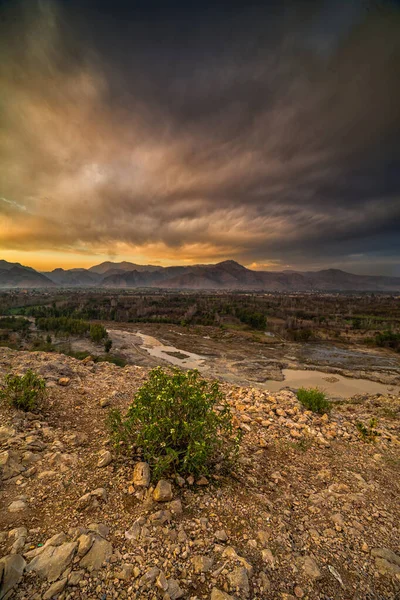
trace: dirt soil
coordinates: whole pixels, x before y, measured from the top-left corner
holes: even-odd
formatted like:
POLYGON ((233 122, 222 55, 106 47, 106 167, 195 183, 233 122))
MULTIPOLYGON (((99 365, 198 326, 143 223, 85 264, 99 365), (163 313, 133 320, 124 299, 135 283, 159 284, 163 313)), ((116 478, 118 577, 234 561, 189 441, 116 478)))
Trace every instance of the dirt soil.
POLYGON ((125 458, 117 455, 109 440, 105 423, 110 406, 126 410, 139 386, 145 381, 149 369, 132 365, 122 368, 106 363, 81 362, 61 355, 12 351, 3 347, 0 351, 0 383, 8 372, 22 373, 31 367, 47 380, 48 399, 40 414, 21 413, 2 404, 0 408, 0 463, 2 467, 0 490, 0 556, 8 558, 0 562, 0 597, 23 599, 75 598, 185 599, 240 600, 350 599, 365 600, 397 600, 400 596, 400 510, 399 397, 361 397, 335 404, 330 416, 318 416, 304 410, 290 391, 269 394, 255 388, 222 385, 234 414, 235 425, 245 431, 238 465, 230 476, 215 475, 199 482, 171 478, 172 496, 162 503, 153 499, 153 487, 139 487, 132 484, 133 468, 141 453, 125 458), (362 441, 355 423, 367 424, 372 417, 378 419, 376 443, 362 441), (20 572, 9 592, 4 586, 11 581, 3 567, 21 556, 20 572))

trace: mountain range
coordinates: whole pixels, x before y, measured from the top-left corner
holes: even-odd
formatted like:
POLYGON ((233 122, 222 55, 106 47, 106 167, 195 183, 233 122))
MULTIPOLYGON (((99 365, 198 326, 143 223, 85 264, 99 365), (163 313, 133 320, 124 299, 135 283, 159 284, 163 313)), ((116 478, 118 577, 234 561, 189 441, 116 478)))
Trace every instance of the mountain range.
POLYGON ((400 277, 372 276, 351 274, 341 270, 335 269, 302 272, 298 271, 253 271, 232 260, 224 261, 216 264, 166 267, 151 265, 139 265, 128 262, 105 262, 87 269, 79 268, 65 270, 59 267, 50 272, 40 272, 20 264, 0 260, 0 288, 52 288, 56 287, 79 288, 99 288, 122 289, 151 287, 156 288, 200 290, 251 290, 288 292, 295 291, 395 291, 400 292, 400 277))

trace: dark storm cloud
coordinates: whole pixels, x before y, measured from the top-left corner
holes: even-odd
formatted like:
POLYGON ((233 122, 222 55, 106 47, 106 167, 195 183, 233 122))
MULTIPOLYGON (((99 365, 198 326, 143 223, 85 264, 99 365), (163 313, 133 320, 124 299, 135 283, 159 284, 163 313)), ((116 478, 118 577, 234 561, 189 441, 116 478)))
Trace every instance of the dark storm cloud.
POLYGON ((187 3, 85 3, 70 2, 12 3, 0 24, 2 60, 0 75, 4 92, 0 133, 1 183, 0 213, 1 245, 5 248, 107 250, 118 253, 119 247, 140 251, 151 259, 185 257, 191 260, 235 258, 248 264, 289 263, 300 267, 359 263, 361 271, 378 255, 380 268, 390 273, 400 252, 400 14, 394 3, 336 2, 259 3, 245 8, 233 2, 230 12, 219 4, 203 4, 191 13, 187 3))

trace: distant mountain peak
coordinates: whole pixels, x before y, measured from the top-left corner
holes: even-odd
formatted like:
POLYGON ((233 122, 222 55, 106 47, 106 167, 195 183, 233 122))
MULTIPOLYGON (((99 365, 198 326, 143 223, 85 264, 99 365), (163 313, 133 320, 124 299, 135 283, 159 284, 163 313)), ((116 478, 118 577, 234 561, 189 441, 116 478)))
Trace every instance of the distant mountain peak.
POLYGON ((81 288, 99 287, 115 289, 154 288, 197 290, 245 290, 279 292, 309 291, 334 292, 338 291, 359 292, 400 292, 400 277, 391 277, 356 275, 337 269, 304 272, 296 271, 254 271, 245 267, 233 260, 222 261, 216 264, 166 267, 150 265, 138 265, 124 261, 120 263, 106 262, 88 269, 55 269, 50 273, 39 273, 32 268, 0 260, 0 288, 47 287, 52 286, 81 288))

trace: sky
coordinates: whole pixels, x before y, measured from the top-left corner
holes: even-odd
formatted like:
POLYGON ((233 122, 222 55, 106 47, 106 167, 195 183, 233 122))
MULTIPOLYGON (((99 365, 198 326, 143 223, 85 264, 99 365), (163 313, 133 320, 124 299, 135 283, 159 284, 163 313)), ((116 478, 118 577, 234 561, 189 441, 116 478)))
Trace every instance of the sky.
POLYGON ((370 2, 365 0, 245 2, 138 0, 129 2, 94 0, 0 0, 0 258, 41 269, 87 267, 108 260, 167 265, 215 262, 231 259, 258 270, 341 268, 355 273, 400 275, 400 3, 392 1, 370 2))

